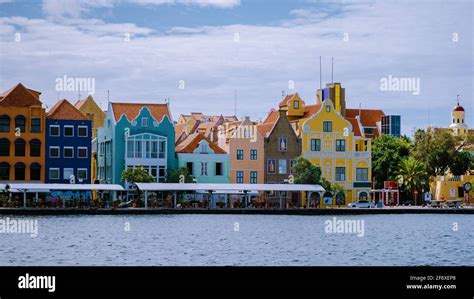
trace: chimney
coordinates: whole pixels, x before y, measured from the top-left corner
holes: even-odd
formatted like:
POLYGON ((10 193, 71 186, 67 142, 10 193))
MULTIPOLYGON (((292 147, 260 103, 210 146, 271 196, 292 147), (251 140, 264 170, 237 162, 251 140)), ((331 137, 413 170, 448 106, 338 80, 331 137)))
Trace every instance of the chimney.
POLYGON ((288 112, 285 110, 279 109, 279 117, 283 117, 286 118, 287 117, 286 113, 288 112))

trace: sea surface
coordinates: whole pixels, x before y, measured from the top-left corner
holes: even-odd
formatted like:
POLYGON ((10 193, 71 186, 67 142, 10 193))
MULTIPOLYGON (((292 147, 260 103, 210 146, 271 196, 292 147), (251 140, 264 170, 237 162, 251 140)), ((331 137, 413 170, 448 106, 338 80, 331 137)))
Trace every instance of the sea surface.
MULTIPOLYGON (((406 265, 474 265, 474 215, 448 215, 406 214, 402 215, 376 215, 336 216, 336 220, 363 220, 364 233, 361 237, 354 233, 333 233, 326 231, 327 221, 334 221, 333 216, 248 215, 110 215, 52 216, 24 217, 10 216, 10 219, 38 220, 38 234, 36 238, 26 234, 0 233, 0 265, 87 265, 200 266, 220 266, 225 265, 258 266, 360 266, 370 265, 381 266, 406 265)), ((9 216, 0 216, 4 219, 9 216)))

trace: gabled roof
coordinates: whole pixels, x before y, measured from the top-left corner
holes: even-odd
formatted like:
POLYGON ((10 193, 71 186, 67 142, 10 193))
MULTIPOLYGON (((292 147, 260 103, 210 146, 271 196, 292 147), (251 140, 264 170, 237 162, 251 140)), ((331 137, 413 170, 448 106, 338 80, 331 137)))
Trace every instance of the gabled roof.
POLYGON ((208 143, 210 148, 217 154, 226 154, 226 152, 221 148, 217 145, 211 142, 208 138, 201 134, 197 133, 193 133, 193 134, 187 136, 185 140, 184 140, 176 146, 176 153, 193 153, 199 145, 199 144, 202 140, 206 140, 208 143))
POLYGON ((308 118, 317 113, 320 109, 322 105, 320 104, 314 104, 312 105, 305 105, 304 109, 304 113, 302 117, 303 118, 308 118))
POLYGON ((361 123, 364 127, 377 127, 376 123, 380 121, 381 121, 381 117, 385 115, 383 111, 384 110, 362 109, 348 109, 350 108, 346 109, 346 117, 349 118, 354 118, 359 115, 359 110, 360 112, 360 119, 359 119, 361 123))
POLYGON ((358 122, 356 118, 346 118, 346 120, 350 122, 352 126, 352 130, 354 134, 354 136, 362 136, 361 130, 358 122))
POLYGON ((290 94, 286 95, 284 99, 279 103, 279 107, 281 107, 279 108, 287 106, 289 101, 296 95, 296 93, 294 94, 290 94))
POLYGON ((257 130, 259 133, 263 138, 267 138, 267 134, 270 134, 272 131, 274 127, 276 122, 268 122, 270 123, 265 123, 257 125, 257 130))
POLYGON ((36 106, 42 106, 42 102, 39 99, 40 92, 28 89, 19 82, 17 85, 1 94, 0 95, 0 106, 26 107, 35 105, 36 106))
POLYGON ((148 109, 157 122, 161 122, 164 116, 167 115, 171 122, 172 119, 170 114, 169 109, 167 104, 143 103, 121 103, 113 102, 115 103, 110 103, 112 107, 112 110, 114 114, 115 121, 118 121, 124 114, 128 120, 131 121, 136 118, 139 114, 141 109, 145 107, 148 109))
POLYGON ((78 109, 80 110, 84 104, 86 104, 88 102, 93 102, 94 106, 95 105, 101 109, 100 107, 91 95, 90 94, 87 98, 83 99, 80 100, 76 102, 74 106, 78 109))
POLYGON ((55 104, 52 108, 48 111, 47 116, 48 119, 67 120, 88 120, 88 118, 84 116, 81 112, 68 101, 64 99, 55 104))
POLYGON ((264 124, 267 123, 272 123, 277 121, 279 116, 279 112, 276 110, 272 108, 263 122, 264 124))

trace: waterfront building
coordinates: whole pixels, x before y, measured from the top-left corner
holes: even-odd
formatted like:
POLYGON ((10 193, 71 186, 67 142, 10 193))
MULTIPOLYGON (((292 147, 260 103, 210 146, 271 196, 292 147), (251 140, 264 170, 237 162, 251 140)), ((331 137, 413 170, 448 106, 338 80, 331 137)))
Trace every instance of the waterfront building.
POLYGON ((105 117, 105 113, 96 102, 90 94, 87 98, 80 100, 76 102, 75 107, 82 113, 91 121, 92 133, 90 137, 92 141, 91 164, 91 171, 90 175, 92 183, 96 181, 97 157, 97 144, 96 140, 97 134, 98 129, 104 124, 105 117))
POLYGON ((44 109, 40 100, 40 92, 27 88, 20 83, 0 95, 0 181, 35 182, 44 182, 45 178, 45 126, 46 114, 44 109))
POLYGON ((322 177, 332 183, 336 183, 345 189, 345 194, 339 194, 336 196, 338 200, 324 201, 319 198, 320 194, 313 194, 317 197, 312 199, 321 206, 331 206, 344 204, 359 200, 366 200, 370 198, 371 184, 371 141, 369 137, 364 137, 355 119, 346 119, 336 110, 332 100, 327 99, 322 104, 319 111, 306 120, 302 125, 302 132, 301 136, 302 142, 302 156, 309 160, 312 164, 320 167, 322 173, 322 177))
POLYGON ((46 183, 79 183, 90 184, 91 180, 91 148, 92 122, 68 101, 64 99, 55 104, 48 112, 46 118, 46 183))
POLYGON ((103 127, 98 129, 97 138, 97 178, 100 183, 122 184, 121 175, 125 168, 134 168, 140 165, 160 182, 165 180, 167 170, 176 168, 175 145, 175 136, 174 125, 169 110, 168 104, 135 103, 116 103, 110 102, 107 111, 103 127))
POLYGON ((265 175, 264 170, 265 165, 264 158, 264 141, 262 136, 257 129, 257 123, 250 120, 249 116, 244 119, 245 120, 224 124, 219 132, 219 146, 229 153, 230 159, 230 179, 232 183, 263 184, 265 175))
POLYGON ((207 137, 200 133, 194 133, 187 136, 186 139, 176 146, 176 151, 179 167, 186 167, 189 173, 195 178, 197 183, 230 183, 229 172, 229 155, 221 148, 207 137))
POLYGON ((389 135, 396 137, 401 137, 401 129, 400 125, 401 121, 401 116, 399 115, 384 115, 383 117, 382 115, 381 126, 381 130, 382 134, 389 135))

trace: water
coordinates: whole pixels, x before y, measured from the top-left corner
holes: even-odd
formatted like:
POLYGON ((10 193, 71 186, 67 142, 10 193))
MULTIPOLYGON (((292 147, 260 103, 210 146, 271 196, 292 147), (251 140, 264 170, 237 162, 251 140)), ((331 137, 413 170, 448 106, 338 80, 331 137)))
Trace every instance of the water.
POLYGON ((21 219, 38 219, 39 233, 35 239, 25 234, 0 234, 0 265, 199 265, 288 265, 301 266, 412 265, 474 265, 474 215, 408 215, 377 215, 341 216, 336 219, 365 220, 365 234, 362 238, 354 234, 329 234, 325 232, 325 220, 331 220, 333 216, 229 215, 123 215, 106 216, 102 215, 23 217, 21 219))

